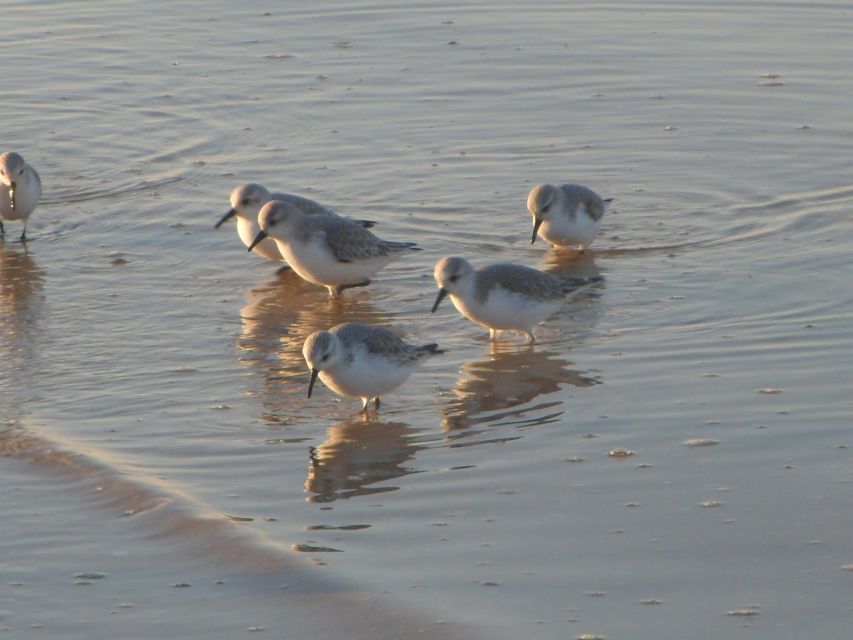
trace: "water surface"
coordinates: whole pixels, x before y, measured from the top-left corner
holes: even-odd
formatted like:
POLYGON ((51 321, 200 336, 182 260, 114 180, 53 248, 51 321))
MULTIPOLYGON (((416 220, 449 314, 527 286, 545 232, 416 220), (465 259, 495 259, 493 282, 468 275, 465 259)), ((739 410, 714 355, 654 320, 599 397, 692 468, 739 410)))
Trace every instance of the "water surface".
POLYGON ((0 51, 10 64, 0 76, 3 147, 19 151, 40 170, 46 191, 23 248, 11 223, 0 253, 0 472, 4 480, 0 534, 0 631, 14 638, 39 629, 55 638, 136 637, 142 628, 181 638, 236 637, 261 630, 282 637, 606 637, 843 637, 851 616, 851 301, 851 44, 844 2, 543 2, 521 8, 506 2, 367 4, 340 0, 329 3, 167 5, 131 3, 16 2, 5 9, 0 51), (389 266, 369 288, 346 292, 341 302, 245 251, 232 227, 213 229, 235 184, 249 180, 316 198, 346 214, 374 220, 383 238, 417 241, 424 250, 389 266), (540 327, 532 348, 512 336, 490 345, 486 331, 460 318, 448 303, 432 316, 434 262, 451 253, 480 264, 508 259, 566 275, 601 275, 604 282, 540 327), (384 402, 380 414, 364 421, 357 400, 338 399, 321 386, 309 401, 300 345, 310 332, 352 320, 391 325, 414 341, 438 341, 446 350, 384 402), (539 181, 577 181, 614 200, 592 252, 580 259, 530 244, 526 192, 539 181))

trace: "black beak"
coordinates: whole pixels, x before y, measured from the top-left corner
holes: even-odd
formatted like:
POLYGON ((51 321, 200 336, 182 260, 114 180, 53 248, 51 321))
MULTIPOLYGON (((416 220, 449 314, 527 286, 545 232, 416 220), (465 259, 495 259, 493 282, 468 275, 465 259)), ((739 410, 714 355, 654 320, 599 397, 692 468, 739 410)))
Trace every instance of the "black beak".
POLYGON ((251 252, 254 247, 263 240, 267 237, 267 233, 263 230, 260 230, 254 239, 248 247, 248 251, 251 252))
POLYGON ((319 369, 313 368, 311 370, 310 380, 307 395, 308 398, 310 398, 312 394, 314 384, 316 380, 319 373, 319 369))
POLYGON ((535 243, 538 231, 544 219, 538 218, 534 219, 533 231, 532 235, 531 244, 535 243))
POLYGON ((440 288, 437 296, 433 306, 430 313, 434 313, 443 299, 445 298, 448 292, 445 288, 440 288))
POLYGON ((236 216, 237 212, 233 207, 215 224, 214 228, 218 228, 224 223, 233 217, 236 216))
POLYGON ((10 199, 11 210, 14 211, 16 207, 15 193, 16 187, 16 182, 12 181, 8 191, 10 199))

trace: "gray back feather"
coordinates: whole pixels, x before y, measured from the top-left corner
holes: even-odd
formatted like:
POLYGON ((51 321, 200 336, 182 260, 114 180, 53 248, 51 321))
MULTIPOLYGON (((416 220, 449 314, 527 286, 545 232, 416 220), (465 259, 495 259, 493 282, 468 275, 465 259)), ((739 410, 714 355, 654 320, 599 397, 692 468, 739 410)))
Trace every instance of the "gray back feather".
POLYGON ((294 206, 303 213, 308 215, 323 214, 337 215, 334 211, 313 200, 298 195, 275 192, 270 194, 270 199, 274 200, 283 201, 294 206))
POLYGON ((355 323, 342 323, 329 330, 335 334, 347 351, 347 358, 351 359, 354 348, 363 347, 369 353, 380 357, 384 357, 404 363, 413 363, 427 353, 421 353, 419 348, 407 343, 388 330, 383 328, 355 323))
POLYGON ((302 232, 302 240, 308 241, 321 232, 324 237, 326 245, 337 261, 342 262, 352 262, 390 256, 408 248, 408 243, 396 243, 384 241, 365 228, 358 222, 348 218, 321 216, 308 216, 297 232, 302 232))
POLYGON ((583 204, 590 217, 594 220, 600 220, 605 211, 605 205, 603 200, 592 190, 582 185, 576 184, 568 183, 559 186, 566 196, 569 203, 571 203, 570 211, 570 215, 574 217, 578 204, 583 204))
POLYGON ((494 286, 499 286, 506 290, 524 295, 534 299, 543 301, 556 300, 564 297, 564 292, 560 280, 551 275, 523 265, 508 263, 498 263, 484 268, 476 272, 475 292, 479 302, 484 304, 494 286))

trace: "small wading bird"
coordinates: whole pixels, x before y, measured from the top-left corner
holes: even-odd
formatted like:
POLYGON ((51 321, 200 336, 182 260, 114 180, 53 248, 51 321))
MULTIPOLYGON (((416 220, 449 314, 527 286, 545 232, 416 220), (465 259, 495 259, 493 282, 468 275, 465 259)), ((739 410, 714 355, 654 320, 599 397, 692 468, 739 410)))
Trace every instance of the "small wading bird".
POLYGON ((367 411, 368 404, 372 399, 375 409, 380 406, 379 396, 398 387, 431 355, 443 353, 435 343, 417 346, 405 342, 387 329, 355 323, 345 323, 334 326, 331 330, 314 332, 305 340, 302 352, 311 374, 307 396, 311 397, 316 379, 320 378, 327 387, 339 395, 361 398, 363 403, 362 412, 367 411))
POLYGON ((533 188, 528 196, 527 207, 533 218, 533 230, 531 245, 535 242, 537 235, 556 247, 573 247, 582 252, 590 245, 598 232, 602 217, 612 199, 603 200, 592 190, 582 185, 574 184, 565 184, 558 186, 547 184, 540 184, 533 188))
MULTIPOLYGON (((263 205, 272 200, 288 202, 306 215, 323 215, 339 217, 335 212, 313 200, 296 195, 283 193, 272 193, 260 184, 246 183, 236 187, 230 194, 230 208, 214 226, 218 228, 232 218, 237 217, 237 233, 244 245, 248 247, 260 231, 258 223, 258 215, 263 205)), ((254 247, 254 251, 265 258, 280 262, 285 260, 273 239, 267 238, 254 247)), ((374 225, 373 221, 355 220, 366 229, 374 225)), ((288 269, 285 265, 282 269, 288 269)))
POLYGON ((468 261, 460 257, 445 257, 435 265, 434 276, 439 289, 431 314, 435 312, 444 297, 449 295, 453 304, 462 315, 490 330, 490 338, 495 339, 499 330, 511 330, 525 334, 528 344, 535 341, 533 332, 537 324, 547 319, 557 311, 567 299, 567 295, 579 292, 602 278, 562 278, 522 265, 510 263, 498 263, 475 270, 468 261))
POLYGON ((21 220, 23 224, 23 230, 20 238, 22 242, 26 241, 26 231, 28 219, 35 208, 42 193, 42 189, 40 177, 34 168, 26 163, 24 159, 20 154, 13 152, 6 152, 0 155, 0 181, 3 187, 0 191, 0 236, 4 235, 5 231, 2 221, 14 221, 21 220))
POLYGON ((334 298, 344 289, 369 285, 372 276, 402 254, 418 250, 413 242, 397 242, 382 240, 353 220, 340 217, 306 215, 288 203, 274 200, 262 206, 258 220, 260 229, 248 248, 249 252, 265 238, 272 238, 286 261, 300 277, 312 283, 325 286, 334 298))

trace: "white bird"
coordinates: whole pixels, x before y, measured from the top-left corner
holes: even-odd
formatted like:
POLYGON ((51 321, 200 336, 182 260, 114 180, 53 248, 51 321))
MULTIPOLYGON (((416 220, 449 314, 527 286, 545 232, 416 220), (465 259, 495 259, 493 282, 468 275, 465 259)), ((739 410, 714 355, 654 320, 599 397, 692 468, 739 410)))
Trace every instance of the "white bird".
POLYGON ((459 257, 445 257, 436 264, 434 275, 439 291, 431 312, 434 313, 445 296, 449 295, 453 304, 462 315, 490 330, 490 338, 495 339, 499 330, 511 330, 525 334, 529 343, 536 341, 533 334, 536 325, 552 316, 566 300, 569 293, 576 293, 602 278, 562 278, 522 265, 510 263, 498 263, 476 270, 466 259, 459 257))
POLYGON ((249 245, 249 252, 267 237, 273 238, 285 260, 301 278, 313 283, 326 286, 333 298, 346 288, 365 286, 370 282, 369 278, 403 253, 418 250, 413 242, 397 242, 382 240, 355 221, 347 218, 318 215, 306 215, 287 202, 273 200, 262 207, 258 219, 260 230, 249 245))
POLYGON ((371 398, 376 408, 380 405, 379 396, 400 386, 419 365, 433 354, 443 353, 435 343, 417 346, 407 343, 385 328, 353 323, 337 324, 328 331, 317 331, 308 336, 304 343, 302 352, 311 374, 307 396, 311 397, 315 381, 318 376, 328 388, 340 395, 361 398, 363 403, 362 411, 366 411, 371 398))
POLYGON ((6 152, 0 155, 0 182, 4 187, 0 192, 0 237, 4 234, 3 220, 10 221, 19 220, 23 221, 23 230, 20 238, 22 242, 26 240, 26 229, 28 220, 36 206, 42 194, 41 180, 36 170, 25 162, 24 158, 20 154, 13 152, 6 152))
MULTIPOLYGON (((231 208, 221 218, 215 225, 216 229, 233 217, 237 217, 237 233, 244 245, 249 246, 260 230, 258 223, 258 215, 263 205, 272 200, 286 201, 307 215, 326 215, 340 217, 334 211, 313 200, 296 195, 276 192, 271 194, 264 186, 254 183, 245 183, 234 188, 230 195, 231 208)), ((255 252, 270 260, 283 262, 284 258, 273 239, 265 239, 255 247, 255 252)), ((366 228, 373 226, 373 221, 356 221, 366 228)))
POLYGON ((603 216, 608 205, 613 199, 604 200, 592 190, 582 185, 574 184, 565 184, 558 186, 547 184, 539 184, 530 191, 526 205, 533 218, 533 231, 531 244, 535 242, 537 234, 555 247, 573 247, 582 252, 590 245, 597 233, 603 216))

